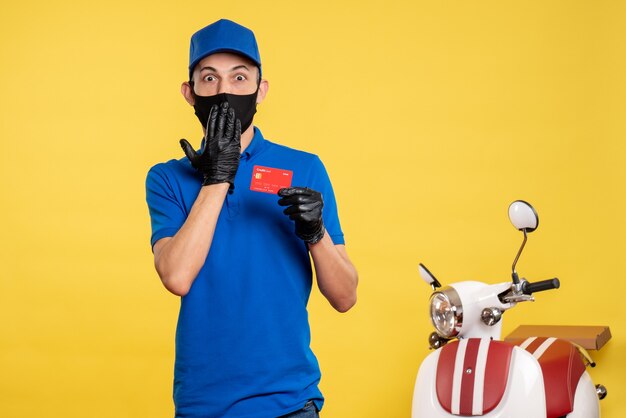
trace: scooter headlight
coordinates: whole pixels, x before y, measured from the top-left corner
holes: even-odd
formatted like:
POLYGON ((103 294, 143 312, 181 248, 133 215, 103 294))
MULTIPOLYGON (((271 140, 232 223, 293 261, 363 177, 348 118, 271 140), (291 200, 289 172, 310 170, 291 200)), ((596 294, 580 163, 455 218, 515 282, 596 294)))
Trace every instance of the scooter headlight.
POLYGON ((438 334, 446 338, 454 337, 459 333, 462 325, 463 317, 463 311, 461 301, 459 296, 455 289, 451 287, 445 287, 439 291, 432 293, 430 300, 430 312, 431 320, 438 334))

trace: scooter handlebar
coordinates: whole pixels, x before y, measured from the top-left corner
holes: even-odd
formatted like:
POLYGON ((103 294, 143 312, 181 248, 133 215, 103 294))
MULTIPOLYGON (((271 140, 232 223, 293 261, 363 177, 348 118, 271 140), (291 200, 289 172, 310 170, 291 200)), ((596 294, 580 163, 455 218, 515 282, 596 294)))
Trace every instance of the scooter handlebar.
POLYGON ((524 294, 530 295, 537 292, 554 289, 558 289, 560 286, 560 282, 558 278, 552 278, 554 279, 545 280, 533 283, 525 282, 522 289, 524 294))

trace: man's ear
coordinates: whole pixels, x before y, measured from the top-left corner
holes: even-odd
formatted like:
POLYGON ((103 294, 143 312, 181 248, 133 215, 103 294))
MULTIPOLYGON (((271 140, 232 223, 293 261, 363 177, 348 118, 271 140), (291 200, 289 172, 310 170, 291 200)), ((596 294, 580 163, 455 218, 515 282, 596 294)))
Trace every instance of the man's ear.
POLYGON ((269 83, 266 79, 262 79, 259 85, 256 103, 259 104, 264 100, 269 89, 269 83))
POLYGON ((193 92, 193 88, 189 82, 187 81, 186 81, 182 83, 181 88, 181 93, 187 102, 192 106, 195 104, 195 100, 193 92))

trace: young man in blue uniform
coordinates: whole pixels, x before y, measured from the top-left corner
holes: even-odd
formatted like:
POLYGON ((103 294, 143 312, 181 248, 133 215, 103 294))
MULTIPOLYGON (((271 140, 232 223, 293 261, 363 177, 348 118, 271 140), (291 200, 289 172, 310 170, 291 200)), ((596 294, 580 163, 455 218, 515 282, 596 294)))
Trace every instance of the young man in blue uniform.
POLYGON ((252 123, 257 106, 265 97, 270 85, 262 77, 260 56, 253 31, 228 20, 220 20, 196 32, 191 39, 189 79, 180 86, 184 98, 193 107, 203 127, 204 138, 198 151, 185 140, 180 141, 186 157, 158 164, 150 170, 146 182, 147 198, 152 224, 152 243, 156 269, 165 287, 171 292, 182 297, 176 336, 174 395, 177 417, 230 417, 235 418, 316 417, 324 399, 318 388, 320 377, 319 365, 310 348, 310 333, 306 308, 312 285, 311 255, 319 289, 335 309, 344 313, 356 303, 357 273, 346 252, 332 185, 318 156, 269 142, 252 123))

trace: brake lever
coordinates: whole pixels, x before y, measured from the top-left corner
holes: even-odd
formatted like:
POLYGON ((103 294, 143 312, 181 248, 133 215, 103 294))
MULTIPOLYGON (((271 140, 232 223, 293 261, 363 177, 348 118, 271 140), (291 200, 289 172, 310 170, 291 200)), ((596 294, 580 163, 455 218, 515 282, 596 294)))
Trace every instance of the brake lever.
POLYGON ((527 281, 523 278, 517 283, 513 283, 510 290, 508 294, 502 296, 502 300, 506 303, 514 303, 530 301, 532 302, 536 301, 532 295, 528 295, 523 292, 524 285, 527 281))
POLYGON ((503 300, 507 303, 513 303, 524 302, 529 301, 534 302, 535 300, 533 296, 522 294, 519 295, 513 294, 509 295, 504 295, 503 300))

